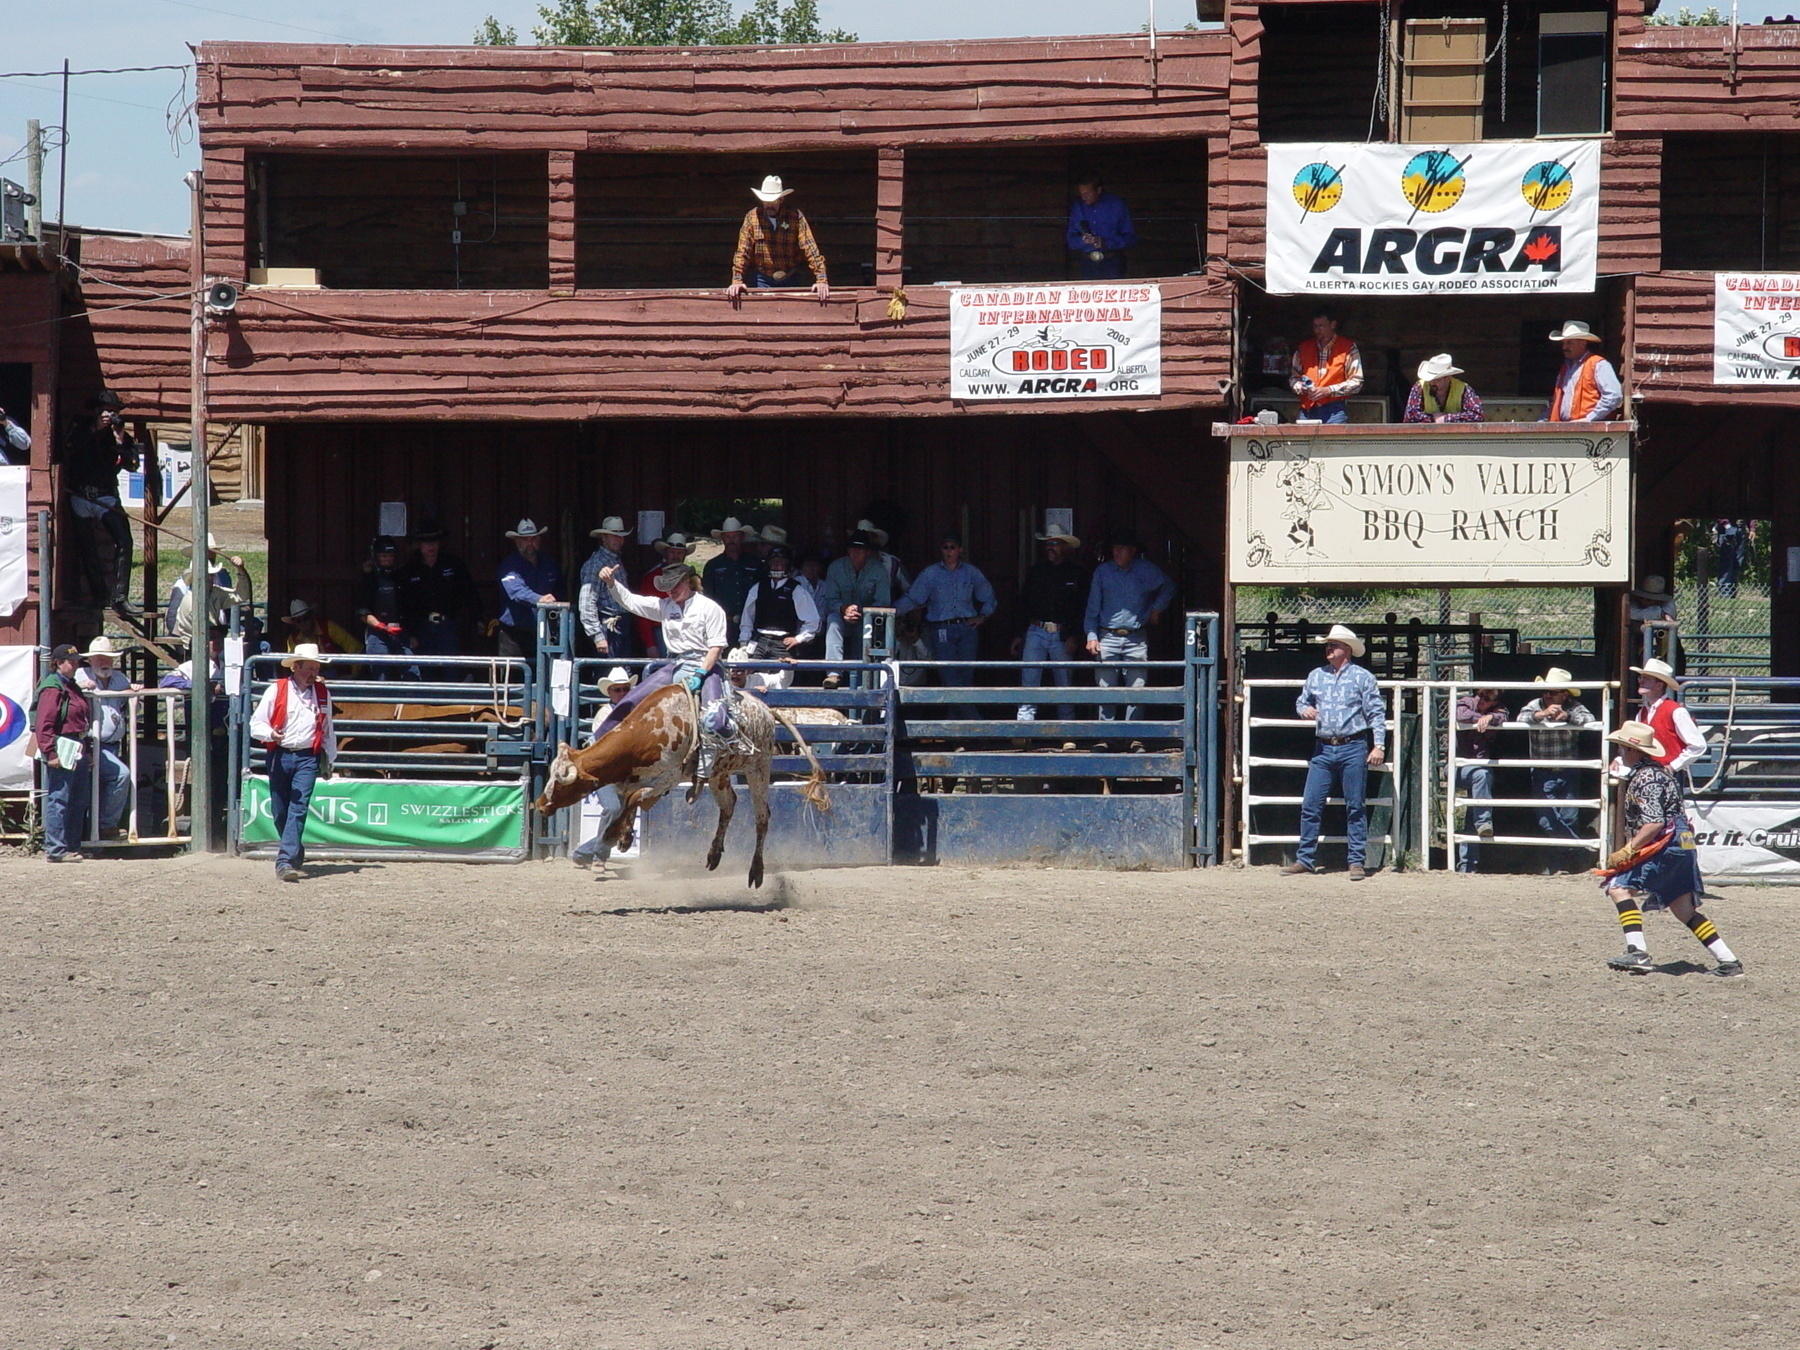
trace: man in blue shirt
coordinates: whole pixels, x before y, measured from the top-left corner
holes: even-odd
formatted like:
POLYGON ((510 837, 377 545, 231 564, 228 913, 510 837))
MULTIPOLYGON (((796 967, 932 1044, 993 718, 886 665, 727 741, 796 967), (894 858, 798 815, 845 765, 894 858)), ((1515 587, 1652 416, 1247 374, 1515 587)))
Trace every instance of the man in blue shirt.
MULTIPOLYGON (((1095 675, 1098 686, 1110 688, 1125 684, 1137 689, 1146 685, 1147 667, 1119 665, 1120 661, 1142 661, 1148 659, 1148 632, 1175 598, 1175 584, 1160 568, 1141 557, 1141 545, 1133 535, 1123 533, 1112 538, 1111 561, 1096 568, 1090 583, 1085 618, 1088 651, 1102 662, 1095 675)), ((1105 721, 1116 720, 1114 705, 1100 705, 1099 718, 1105 721)), ((1125 720, 1136 720, 1142 712, 1139 705, 1126 705, 1125 720)))
POLYGON ((1074 257, 1078 276, 1084 280, 1118 279, 1125 275, 1126 251, 1136 246, 1137 239, 1128 207, 1121 198, 1106 191, 1099 175, 1095 172, 1077 182, 1078 200, 1071 204, 1066 233, 1067 246, 1074 257))
POLYGON ((1384 763, 1386 714, 1376 680, 1369 670, 1351 663, 1364 655, 1365 645, 1351 629, 1335 624, 1325 637, 1325 664, 1309 674, 1295 704, 1298 716, 1315 724, 1316 744, 1309 765, 1300 818, 1300 838, 1295 862, 1280 869, 1283 876, 1316 873, 1315 859, 1325 800, 1336 790, 1346 804, 1348 875, 1353 882, 1364 879, 1367 832, 1366 789, 1368 769, 1384 763))
POLYGON ((500 583, 504 598, 497 641, 499 654, 504 657, 535 660, 537 649, 537 605, 557 602, 557 593, 565 590, 563 578, 554 560, 541 554, 542 542, 548 531, 539 527, 529 518, 519 520, 517 529, 505 532, 516 544, 515 551, 500 568, 500 583))
MULTIPOLYGON (((957 535, 945 534, 940 541, 941 560, 925 568, 895 605, 896 615, 923 608, 934 659, 940 662, 973 661, 978 654, 978 629, 998 606, 992 586, 978 569, 963 560, 963 543, 957 535)), ((965 665, 940 666, 940 682, 946 687, 970 687, 973 683, 973 670, 965 665)), ((975 709, 968 707, 946 707, 945 716, 975 717, 975 709)))

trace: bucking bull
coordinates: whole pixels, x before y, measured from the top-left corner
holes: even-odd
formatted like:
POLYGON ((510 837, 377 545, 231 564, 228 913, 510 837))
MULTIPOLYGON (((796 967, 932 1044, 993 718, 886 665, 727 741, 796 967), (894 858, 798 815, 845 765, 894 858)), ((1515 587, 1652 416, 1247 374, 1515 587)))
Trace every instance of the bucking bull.
MULTIPOLYGON (((638 811, 648 809, 679 784, 699 758, 699 733, 696 700, 678 683, 652 693, 609 733, 584 749, 576 750, 561 742, 536 809, 546 813, 569 807, 606 785, 617 786, 623 807, 602 840, 609 849, 628 848, 638 811)), ((792 719, 750 694, 741 694, 734 712, 739 728, 734 743, 718 753, 703 784, 697 774, 686 800, 694 801, 703 785, 711 790, 720 814, 706 862, 708 871, 717 869, 736 803, 732 774, 743 773, 755 815, 756 841, 747 881, 752 888, 763 885, 763 853, 770 813, 768 800, 777 723, 790 731, 812 771, 801 791, 805 802, 822 811, 831 809, 822 769, 792 719)))

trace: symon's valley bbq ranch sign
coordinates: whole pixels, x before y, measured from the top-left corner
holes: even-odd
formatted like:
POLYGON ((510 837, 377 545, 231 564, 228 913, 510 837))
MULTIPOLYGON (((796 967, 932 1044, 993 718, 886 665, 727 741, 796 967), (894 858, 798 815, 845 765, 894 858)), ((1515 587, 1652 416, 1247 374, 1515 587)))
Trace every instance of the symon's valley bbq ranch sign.
POLYGON ((1543 429, 1505 434, 1385 431, 1377 435, 1347 434, 1337 428, 1230 427, 1230 575, 1236 584, 1491 584, 1504 582, 1602 584, 1627 580, 1630 477, 1628 434, 1594 425, 1543 429))

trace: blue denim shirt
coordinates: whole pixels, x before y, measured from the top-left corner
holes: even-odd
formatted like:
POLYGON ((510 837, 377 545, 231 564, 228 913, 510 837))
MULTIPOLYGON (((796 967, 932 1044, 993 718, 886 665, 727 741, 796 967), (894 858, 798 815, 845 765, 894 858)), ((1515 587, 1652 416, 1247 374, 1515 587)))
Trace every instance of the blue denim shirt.
POLYGON ((511 627, 535 629, 537 602, 542 595, 552 594, 563 600, 567 600, 562 575, 554 560, 542 552, 535 563, 527 561, 521 553, 515 552, 501 567, 500 581, 505 600, 501 615, 501 622, 511 627))
POLYGON ((1149 624, 1151 614, 1166 610, 1175 597, 1175 583, 1156 565, 1139 556, 1125 569, 1108 560, 1096 568, 1091 579, 1085 618, 1088 639, 1097 640, 1103 630, 1119 628, 1141 629, 1149 624))
POLYGON ((1328 664, 1310 671, 1296 703, 1296 712, 1302 714, 1309 708, 1317 708, 1316 734, 1322 737, 1346 737, 1372 730, 1375 747, 1385 746, 1386 715, 1376 678, 1365 668, 1348 662, 1341 671, 1333 671, 1328 664))
POLYGON ((895 605, 896 613, 905 613, 923 606, 927 622, 936 623, 971 617, 992 615, 997 606, 996 596, 986 577, 972 564, 963 562, 953 570, 937 562, 927 566, 895 605))

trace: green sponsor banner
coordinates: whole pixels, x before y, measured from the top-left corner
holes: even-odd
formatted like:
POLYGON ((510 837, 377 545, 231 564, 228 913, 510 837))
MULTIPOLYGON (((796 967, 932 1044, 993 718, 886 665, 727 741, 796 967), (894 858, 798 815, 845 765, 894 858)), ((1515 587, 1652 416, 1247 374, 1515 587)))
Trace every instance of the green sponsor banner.
MULTIPOLYGON (((523 847, 524 791, 518 784, 332 779, 319 781, 311 797, 304 839, 309 848, 412 849, 445 852, 517 850, 523 847)), ((266 776, 247 777, 242 800, 242 840, 246 846, 273 845, 278 841, 272 822, 270 789, 266 776)))

